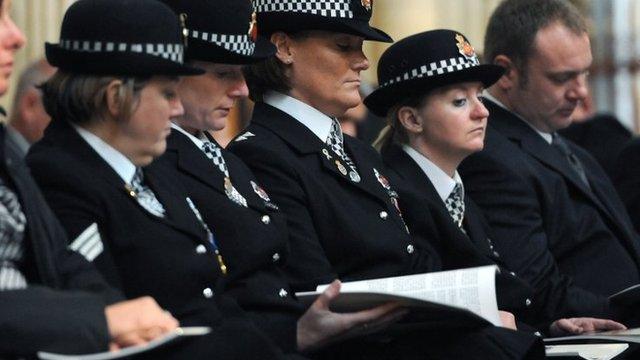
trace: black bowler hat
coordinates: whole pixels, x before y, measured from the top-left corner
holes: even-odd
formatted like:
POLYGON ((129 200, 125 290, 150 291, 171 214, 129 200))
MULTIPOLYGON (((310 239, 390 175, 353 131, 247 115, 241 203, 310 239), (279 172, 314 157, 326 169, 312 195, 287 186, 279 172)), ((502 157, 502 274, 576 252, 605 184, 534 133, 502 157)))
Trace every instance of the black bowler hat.
POLYGON ((372 27, 368 24, 372 14, 373 0, 253 0, 257 12, 261 30, 265 35, 269 35, 277 31, 294 32, 306 30, 321 30, 346 33, 361 36, 368 40, 387 42, 393 42, 390 36, 378 29, 372 27))
POLYGON ((186 59, 231 64, 245 64, 260 61, 275 54, 275 48, 269 40, 258 36, 258 31, 260 27, 250 0, 162 0, 167 4, 177 13, 186 30, 185 34, 187 40, 186 59))
POLYGON ((169 7, 155 0, 78 0, 65 13, 61 29, 60 42, 56 44, 46 43, 46 58, 52 65, 69 72, 97 75, 144 76, 161 75, 191 75, 204 73, 199 69, 183 65, 183 43, 179 21, 169 7))
POLYGON ((371 111, 380 116, 385 116, 392 106, 404 99, 427 92, 432 89, 461 82, 480 81, 485 87, 489 87, 499 79, 504 72, 504 68, 496 65, 481 65, 473 48, 466 38, 458 32, 450 30, 434 30, 413 35, 398 41, 387 49, 380 58, 378 65, 378 74, 379 88, 365 98, 364 103, 371 111))

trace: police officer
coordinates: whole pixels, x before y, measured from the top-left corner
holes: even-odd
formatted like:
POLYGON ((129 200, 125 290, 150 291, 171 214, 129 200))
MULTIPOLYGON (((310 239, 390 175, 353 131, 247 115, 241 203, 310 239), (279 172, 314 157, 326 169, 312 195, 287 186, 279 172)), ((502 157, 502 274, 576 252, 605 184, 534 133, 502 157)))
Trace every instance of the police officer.
MULTIPOLYGON (((185 78, 177 88, 184 107, 184 114, 175 118, 167 143, 167 151, 152 167, 163 167, 179 174, 178 179, 184 184, 190 199, 198 209, 206 230, 219 248, 217 252, 227 274, 227 294, 232 295, 266 333, 288 353, 318 347, 325 341, 348 328, 366 322, 380 321, 385 317, 392 319, 392 305, 359 313, 343 315, 329 312, 323 299, 315 304, 303 316, 303 308, 295 299, 281 268, 288 258, 288 233, 285 218, 245 164, 237 157, 220 146, 207 132, 224 129, 230 109, 238 98, 246 97, 248 92, 241 70, 242 64, 258 62, 274 54, 276 48, 267 40, 257 36, 258 24, 250 2, 246 0, 167 1, 185 25, 186 63, 206 70, 206 74, 185 78)), ((199 244, 194 251, 204 253, 207 249, 199 244)))
MULTIPOLYGON (((351 280, 425 272, 438 267, 438 260, 427 243, 410 235, 398 206, 398 194, 387 178, 381 160, 372 148, 343 134, 336 118, 362 101, 359 94, 360 72, 368 68, 369 63, 362 51, 363 40, 391 41, 389 35, 368 25, 373 1, 349 0, 331 2, 262 0, 255 2, 261 31, 268 35, 277 49, 276 54, 263 62, 249 67, 245 73, 251 97, 256 103, 250 127, 233 141, 229 148, 249 165, 274 201, 287 216, 287 223, 290 234, 290 256, 285 268, 294 288, 311 288, 334 279, 351 280)), ((477 355, 495 354, 494 358, 524 358, 535 341, 528 335, 504 330, 507 337, 514 336, 517 340, 492 342, 467 334, 461 337, 415 334, 394 338, 390 343, 370 342, 366 346, 342 347, 338 356, 369 356, 375 358, 419 358, 428 353, 435 358, 473 357, 474 352, 456 353, 467 346, 479 349, 477 355)))
POLYGON ((151 295, 184 325, 210 326, 213 330, 209 335, 184 341, 158 353, 149 354, 149 358, 168 358, 273 359, 282 357, 279 350, 251 323, 233 300, 221 294, 224 273, 213 251, 197 252, 198 246, 212 247, 179 184, 159 169, 146 169, 146 165, 164 152, 171 120, 184 112, 177 95, 178 76, 200 74, 202 70, 183 64, 183 40, 178 19, 169 7, 154 0, 80 0, 72 5, 65 14, 59 43, 46 45, 47 60, 60 70, 43 86, 45 107, 53 119, 42 140, 34 146, 28 156, 33 174, 70 238, 69 247, 96 265, 111 285, 122 290, 127 297, 151 295))

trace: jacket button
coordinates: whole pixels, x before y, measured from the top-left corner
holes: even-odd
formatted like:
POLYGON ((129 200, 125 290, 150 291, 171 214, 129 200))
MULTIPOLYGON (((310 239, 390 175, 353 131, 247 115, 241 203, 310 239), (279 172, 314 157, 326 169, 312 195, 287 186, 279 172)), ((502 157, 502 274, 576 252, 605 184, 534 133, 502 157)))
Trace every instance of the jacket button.
POLYGON ((283 288, 282 287, 279 291, 278 295, 282 298, 285 298, 288 294, 288 292, 283 288))
POLYGON ((497 258, 501 257, 500 256, 498 252, 497 251, 493 251, 493 256, 497 258))
POLYGON ((512 271, 508 273, 510 274, 510 275, 514 277, 516 277, 517 276, 515 272, 512 271))
POLYGON ((379 217, 383 220, 386 220, 388 217, 388 213, 386 211, 382 211, 379 213, 379 217))
POLYGON ((201 244, 197 246, 195 250, 197 254, 202 254, 206 253, 206 247, 203 245, 201 244))
POLYGON ((409 254, 412 254, 414 251, 415 250, 413 245, 409 244, 411 245, 408 245, 406 249, 409 254))
POLYGON ((528 308, 532 303, 532 302, 528 297, 525 301, 525 304, 528 308))
POLYGON ((204 297, 207 298, 212 298, 214 294, 211 288, 205 288, 202 292, 204 297))
POLYGON ((276 262, 280 260, 280 257, 279 252, 278 254, 277 252, 273 254, 272 258, 273 262, 276 262))
POLYGON ((534 331, 534 335, 538 337, 542 337, 542 334, 538 331, 536 331, 535 333, 534 331))
POLYGON ((269 224, 271 220, 269 215, 263 215, 261 218, 261 222, 262 220, 263 224, 267 225, 269 224))

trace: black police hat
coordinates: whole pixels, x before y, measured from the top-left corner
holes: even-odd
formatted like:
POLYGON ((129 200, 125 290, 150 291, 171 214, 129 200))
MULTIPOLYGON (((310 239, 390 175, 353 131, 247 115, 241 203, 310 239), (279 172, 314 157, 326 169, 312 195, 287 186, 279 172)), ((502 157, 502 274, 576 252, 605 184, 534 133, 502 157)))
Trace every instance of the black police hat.
POLYGON ((186 59, 231 64, 243 64, 256 62, 271 56, 275 53, 275 48, 269 40, 258 36, 259 25, 250 0, 162 0, 167 4, 178 14, 186 30, 184 34, 187 38, 186 59))
POLYGON ((46 43, 46 55, 48 62, 64 71, 97 75, 149 76, 156 75, 191 75, 204 73, 199 69, 183 65, 183 43, 179 21, 175 14, 165 5, 155 0, 79 0, 70 7, 65 14, 61 29, 60 42, 56 44, 46 43))
POLYGON ((372 27, 368 24, 372 14, 373 0, 253 0, 257 12, 261 30, 265 35, 269 35, 277 31, 294 32, 306 30, 321 30, 346 33, 361 36, 368 40, 387 42, 393 42, 390 36, 378 29, 372 27))
POLYGON ((378 75, 379 87, 364 100, 365 105, 378 116, 385 116, 389 109, 398 102, 413 95, 424 93, 432 89, 461 82, 478 81, 482 82, 485 87, 489 87, 499 79, 504 72, 504 68, 496 65, 481 65, 473 48, 465 37, 457 31, 439 29, 416 34, 403 39, 390 46, 382 55, 378 64, 378 75))

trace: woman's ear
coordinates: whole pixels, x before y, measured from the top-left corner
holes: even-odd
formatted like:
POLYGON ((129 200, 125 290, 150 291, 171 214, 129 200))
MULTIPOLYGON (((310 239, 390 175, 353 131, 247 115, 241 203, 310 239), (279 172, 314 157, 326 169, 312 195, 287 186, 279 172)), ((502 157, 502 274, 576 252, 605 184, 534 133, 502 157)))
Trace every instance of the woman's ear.
POLYGON ((275 56, 283 63, 288 65, 293 63, 292 40, 286 33, 279 31, 271 34, 271 41, 275 46, 277 50, 275 56))
POLYGON ((409 106, 403 106, 398 109, 397 113, 397 117, 400 124, 405 130, 409 134, 417 134, 422 132, 423 130, 422 118, 418 115, 418 111, 416 108, 409 106))
POLYGON ((106 102, 107 106, 107 111, 110 116, 114 118, 118 118, 121 113, 123 106, 122 102, 124 98, 122 95, 124 85, 122 81, 117 79, 111 81, 107 86, 105 93, 106 102))

